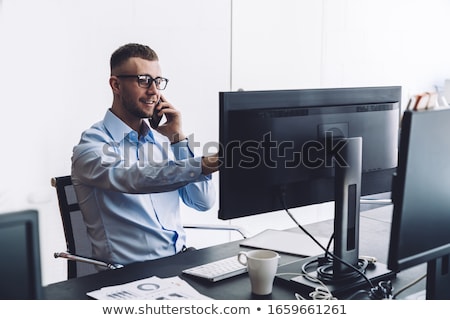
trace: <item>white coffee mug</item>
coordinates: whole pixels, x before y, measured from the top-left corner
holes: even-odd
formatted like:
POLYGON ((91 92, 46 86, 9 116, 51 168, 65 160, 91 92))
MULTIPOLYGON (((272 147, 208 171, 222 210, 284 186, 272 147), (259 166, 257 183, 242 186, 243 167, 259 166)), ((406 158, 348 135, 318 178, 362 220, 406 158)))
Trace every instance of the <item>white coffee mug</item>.
POLYGON ((252 292, 257 295, 267 295, 272 292, 273 284, 277 269, 280 257, 278 253, 270 250, 253 250, 249 251, 243 251, 239 252, 237 258, 239 262, 247 267, 251 285, 252 292))

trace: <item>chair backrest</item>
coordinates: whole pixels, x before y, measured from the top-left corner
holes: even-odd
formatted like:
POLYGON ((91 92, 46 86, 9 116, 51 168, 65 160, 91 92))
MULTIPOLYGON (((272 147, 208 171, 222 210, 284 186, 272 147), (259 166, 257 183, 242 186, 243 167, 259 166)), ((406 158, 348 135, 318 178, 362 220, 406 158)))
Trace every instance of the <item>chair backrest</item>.
MULTIPOLYGON (((51 179, 51 183, 56 189, 60 211, 66 242, 68 252, 79 256, 88 257, 92 256, 92 248, 91 243, 88 237, 86 228, 77 200, 72 181, 70 176, 64 176, 60 177, 55 177, 51 179)), ((89 274, 96 273, 97 271, 94 265, 86 263, 70 260, 67 261, 68 274, 68 278, 74 278, 89 274)))

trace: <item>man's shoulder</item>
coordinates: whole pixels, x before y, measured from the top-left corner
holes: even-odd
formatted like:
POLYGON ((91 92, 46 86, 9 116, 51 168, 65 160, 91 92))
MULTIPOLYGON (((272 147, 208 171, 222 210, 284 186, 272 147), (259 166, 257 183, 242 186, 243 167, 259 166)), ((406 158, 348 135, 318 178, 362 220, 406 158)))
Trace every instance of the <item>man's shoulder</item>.
POLYGON ((98 141, 105 142, 112 139, 109 136, 104 124, 103 120, 96 123, 95 123, 89 128, 82 132, 81 136, 81 140, 80 143, 91 141, 93 142, 98 141))

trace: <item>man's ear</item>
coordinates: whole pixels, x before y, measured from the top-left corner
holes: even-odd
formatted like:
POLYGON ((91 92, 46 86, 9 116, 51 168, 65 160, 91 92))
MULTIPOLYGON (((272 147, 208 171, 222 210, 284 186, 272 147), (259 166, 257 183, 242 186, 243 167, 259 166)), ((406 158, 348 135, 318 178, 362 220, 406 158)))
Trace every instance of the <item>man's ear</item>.
POLYGON ((114 93, 119 93, 120 89, 120 83, 119 79, 115 76, 111 76, 109 80, 110 85, 114 93))

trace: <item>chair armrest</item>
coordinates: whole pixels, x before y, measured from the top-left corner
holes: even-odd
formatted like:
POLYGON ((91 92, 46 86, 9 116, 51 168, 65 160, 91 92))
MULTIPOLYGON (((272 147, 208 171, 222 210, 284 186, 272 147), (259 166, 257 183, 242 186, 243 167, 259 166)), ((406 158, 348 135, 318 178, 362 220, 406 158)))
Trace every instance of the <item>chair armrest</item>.
POLYGON ((124 266, 119 264, 114 264, 108 263, 90 258, 88 258, 68 253, 64 252, 60 252, 58 253, 54 253, 54 257, 57 258, 63 258, 79 262, 88 263, 107 268, 108 269, 116 269, 121 268, 124 266))
POLYGON ((388 205, 392 204, 392 200, 390 199, 375 199, 363 198, 365 199, 361 199, 360 202, 362 204, 366 204, 383 205, 388 205))
POLYGON ((242 227, 230 225, 221 225, 207 224, 209 225, 203 224, 184 224, 183 226, 184 228, 197 229, 214 230, 218 230, 235 231, 241 234, 241 235, 244 239, 248 237, 248 232, 244 229, 242 227))

